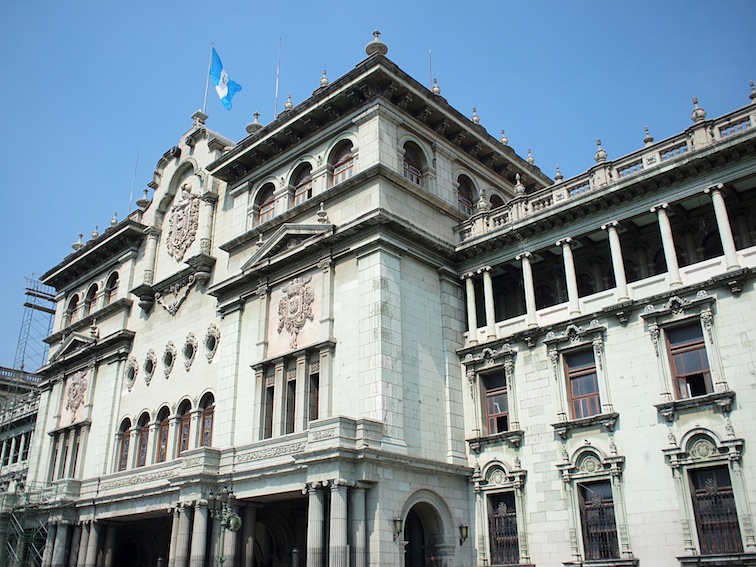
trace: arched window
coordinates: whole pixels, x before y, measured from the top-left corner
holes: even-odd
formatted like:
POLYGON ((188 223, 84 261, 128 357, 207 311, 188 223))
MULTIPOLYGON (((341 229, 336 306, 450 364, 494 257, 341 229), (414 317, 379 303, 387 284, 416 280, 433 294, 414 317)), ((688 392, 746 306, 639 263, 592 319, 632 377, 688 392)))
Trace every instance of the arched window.
POLYGON ((293 177, 294 195, 294 206, 301 204, 312 197, 313 183, 311 172, 313 167, 308 163, 301 165, 296 171, 293 177))
POLYGON ((74 323, 78 320, 79 312, 79 298, 78 294, 73 296, 69 302, 68 307, 66 313, 66 320, 68 326, 74 323))
POLYGON ((88 290, 85 298, 84 305, 84 315, 85 317, 91 313, 95 309, 96 305, 96 298, 98 290, 98 286, 94 283, 88 290))
POLYGON ((406 179, 411 182, 422 186, 423 176, 423 163, 419 149, 412 142, 407 142, 404 146, 403 174, 406 179))
POLYGON ((258 200, 258 207, 257 224, 260 225, 272 219, 275 215, 275 200, 274 193, 275 189, 273 183, 267 183, 260 189, 258 200))
POLYGON ((139 467, 145 466, 147 462, 147 455, 149 439, 149 415, 146 411, 140 417, 138 421, 138 449, 136 466, 139 467))
POLYGON ((200 404, 202 415, 201 434, 200 445, 204 447, 208 447, 212 446, 212 435, 214 411, 214 399, 212 394, 206 394, 202 399, 200 404))
POLYGON ((191 416, 191 403, 186 399, 179 407, 178 414, 180 416, 179 423, 179 441, 177 451, 177 456, 181 456, 185 450, 190 449, 191 416))
POLYGON ((458 187, 457 191, 458 197, 458 207, 461 212, 467 215, 472 215, 473 211, 473 185, 471 180, 465 175, 461 175, 458 179, 458 187))
POLYGON ((169 418, 169 411, 167 407, 163 407, 160 411, 158 415, 157 444, 157 449, 156 462, 160 463, 165 461, 167 457, 167 453, 169 436, 169 429, 170 425, 169 418))
POLYGON ((120 471, 126 470, 128 463, 128 459, 130 444, 130 437, 131 421, 127 418, 123 420, 119 429, 120 443, 118 451, 117 470, 120 471))
POLYGON ((492 193, 490 197, 490 203, 492 208, 496 208, 504 205, 504 200, 498 195, 494 193, 492 193))
POLYGON ((353 173, 354 158, 352 152, 352 143, 347 141, 338 146, 336 150, 333 154, 331 165, 332 169, 332 187, 350 178, 353 173))
POLYGON ((118 272, 113 272, 110 276, 107 281, 105 288, 105 304, 108 305, 114 302, 118 291, 119 281, 119 276, 118 272))

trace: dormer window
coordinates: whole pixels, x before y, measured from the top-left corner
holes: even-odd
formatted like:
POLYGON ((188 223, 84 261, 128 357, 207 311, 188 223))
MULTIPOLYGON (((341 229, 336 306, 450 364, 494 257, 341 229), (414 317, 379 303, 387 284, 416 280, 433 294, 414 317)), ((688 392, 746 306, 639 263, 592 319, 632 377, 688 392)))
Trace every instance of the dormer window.
POLYGON ((352 151, 352 143, 347 141, 338 146, 333 155, 332 162, 332 187, 348 179, 352 176, 353 172, 354 159, 352 151))
POLYGON ((261 188, 258 200, 258 220, 257 224, 260 225, 272 219, 275 215, 275 208, 274 185, 271 183, 267 183, 261 188))
POLYGON ((408 141, 404 146, 403 177, 412 183, 422 186, 423 178, 423 164, 419 150, 415 145, 408 141))
POLYGON ((293 178, 294 192, 294 206, 301 204, 312 197, 313 185, 312 175, 311 172, 312 168, 310 164, 303 164, 295 173, 293 178))

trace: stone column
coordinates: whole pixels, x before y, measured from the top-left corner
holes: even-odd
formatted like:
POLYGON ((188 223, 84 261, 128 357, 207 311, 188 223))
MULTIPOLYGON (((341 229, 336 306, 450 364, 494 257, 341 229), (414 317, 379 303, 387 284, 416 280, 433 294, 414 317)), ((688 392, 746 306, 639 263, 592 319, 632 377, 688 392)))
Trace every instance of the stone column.
POLYGON ((467 310, 468 332, 468 344, 473 345, 478 343, 477 336, 477 315, 474 283, 473 280, 474 274, 470 272, 465 274, 462 279, 466 280, 465 282, 467 310))
POLYGON ((556 242, 556 245, 562 249, 568 297, 569 313, 572 316, 579 315, 580 313, 577 279, 575 268, 574 259, 571 247, 572 238, 566 238, 556 242))
POLYGON ((204 567, 206 550, 207 531, 208 521, 208 512, 207 501, 203 500, 198 500, 195 505, 190 556, 190 567, 204 567))
MULTIPOLYGON (((238 531, 235 532, 227 529, 223 530, 224 544, 224 567, 234 567, 236 561, 237 541, 238 531)), ((232 512, 238 514, 238 506, 235 505, 229 509, 232 512)))
POLYGON ((720 184, 704 189, 704 192, 711 195, 717 224, 726 262, 727 270, 732 271, 740 269, 734 240, 726 206, 722 193, 723 185, 720 184))
POLYGON ((626 276, 619 235, 617 229, 619 223, 615 220, 601 226, 602 229, 607 231, 609 239, 611 258, 617 293, 616 301, 625 301, 629 299, 626 276))
POLYGON ((65 559, 65 555, 69 530, 69 523, 65 521, 58 521, 52 555, 52 567, 65 567, 66 562, 65 559))
POLYGON ((179 537, 179 527, 180 503, 177 503, 172 512, 172 517, 170 543, 168 561, 168 567, 176 567, 176 548, 179 537))
POLYGON ((367 563, 366 556, 366 489, 359 486, 349 489, 348 496, 352 513, 349 520, 350 532, 351 550, 350 567, 366 567, 367 563))
POLYGON ((81 538, 77 557, 74 566, 77 567, 86 567, 86 559, 88 548, 88 543, 90 534, 91 522, 82 522, 81 529, 81 538))
POLYGON ((44 550, 43 548, 42 567, 51 567, 53 558, 54 548, 55 540, 56 542, 57 523, 52 522, 48 522, 47 527, 47 535, 44 550))
POLYGON ((258 505, 254 504, 247 504, 244 509, 244 513, 242 525, 242 565, 247 566, 251 566, 253 561, 255 536, 256 517, 258 505))
POLYGON ((530 252, 526 252, 517 256, 515 259, 521 261, 523 275, 523 279, 526 309, 526 323, 528 327, 533 327, 537 326, 536 317, 536 312, 535 289, 531 262, 530 260, 532 256, 530 252))
POLYGON ((211 246, 212 228, 215 206, 218 196, 209 190, 201 195, 202 207, 200 218, 199 234, 200 240, 200 251, 204 254, 211 255, 211 246))
POLYGON ((674 243, 670 222, 666 210, 668 207, 668 203, 663 203, 650 209, 651 212, 657 214, 663 248, 664 252, 668 275, 668 282, 671 288, 680 287, 682 283, 679 271, 679 266, 674 243))
POLYGON ((10 446, 8 463, 13 465, 14 460, 13 460, 16 447, 18 443, 18 439, 15 435, 11 440, 11 444, 10 446))
POLYGON ((25 450, 27 442, 27 435, 23 433, 20 437, 19 449, 18 454, 18 462, 21 462, 23 459, 23 454, 25 450))
POLYGON ((347 567, 348 563, 347 548, 347 534, 348 530, 347 511, 347 487, 342 480, 338 479, 331 482, 330 529, 329 560, 329 567, 347 567))
POLYGON ((144 265, 146 266, 143 275, 143 285, 152 285, 154 280, 154 267, 158 242, 160 232, 151 227, 146 230, 147 236, 147 240, 145 248, 144 265))
POLYGON ((69 552, 69 559, 67 565, 69 567, 76 567, 79 553, 82 534, 82 526, 80 523, 76 523, 73 527, 73 531, 71 539, 71 544, 69 552))
POLYGON ((2 450, 0 456, 0 466, 1 468, 3 462, 4 462, 6 454, 8 454, 9 446, 8 439, 4 439, 2 443, 2 450))
POLYGON ((323 567, 323 538, 324 516, 324 494, 322 488, 316 483, 309 483, 305 486, 308 493, 308 514, 307 537, 307 552, 306 567, 323 567))
POLYGON ((492 269, 490 266, 486 266, 477 271, 482 274, 484 287, 484 303, 486 318, 486 333, 487 339, 495 339, 496 335, 495 322, 496 324, 495 305, 493 283, 491 273, 492 269))
POLYGON ((103 524, 101 522, 97 522, 93 520, 90 526, 86 557, 85 567, 96 567, 97 563, 97 559, 99 542, 103 528, 103 524))
POLYGON ((175 567, 188 567, 189 547, 191 532, 191 519, 190 515, 191 511, 188 503, 182 503, 179 509, 179 520, 178 533, 176 545, 174 552, 175 556, 175 567))
POLYGON ((83 470, 87 447, 88 445, 88 437, 90 428, 90 424, 83 424, 80 428, 78 434, 79 444, 78 442, 79 448, 74 450, 74 455, 76 455, 75 464, 74 468, 72 472, 74 478, 82 478, 83 474, 83 470))
POLYGON ((115 539, 117 528, 116 524, 112 523, 108 523, 106 529, 104 551, 104 567, 112 567, 114 561, 115 547, 115 539))
POLYGON ((62 472, 62 478, 72 478, 74 475, 76 462, 77 444, 77 439, 78 429, 73 429, 68 432, 68 453, 65 458, 65 466, 62 472))

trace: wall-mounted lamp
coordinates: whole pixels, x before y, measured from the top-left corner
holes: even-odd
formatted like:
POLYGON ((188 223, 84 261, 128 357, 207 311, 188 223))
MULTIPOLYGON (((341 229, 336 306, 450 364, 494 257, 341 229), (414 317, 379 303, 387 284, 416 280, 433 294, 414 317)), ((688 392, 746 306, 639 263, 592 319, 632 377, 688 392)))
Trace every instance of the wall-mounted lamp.
POLYGON ((459 526, 460 538, 460 545, 461 545, 465 542, 469 535, 469 528, 467 524, 462 524, 459 526))
POLYGON ((395 542, 396 540, 403 529, 403 521, 401 517, 398 517, 393 520, 393 538, 395 542))

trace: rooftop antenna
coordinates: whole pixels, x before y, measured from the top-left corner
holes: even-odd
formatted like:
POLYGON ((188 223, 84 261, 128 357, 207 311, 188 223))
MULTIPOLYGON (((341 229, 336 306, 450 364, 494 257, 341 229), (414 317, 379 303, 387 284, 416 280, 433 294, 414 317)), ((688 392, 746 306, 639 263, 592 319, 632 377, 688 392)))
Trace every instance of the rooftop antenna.
POLYGON ((129 205, 126 214, 126 218, 130 214, 132 205, 133 197, 133 193, 135 185, 135 180, 137 172, 139 157, 139 149, 137 152, 135 165, 134 172, 132 179, 132 183, 131 185, 129 205))
POLYGON ((278 114, 277 108, 278 108, 279 83, 280 71, 281 42, 281 39, 279 36, 279 41, 278 52, 276 73, 275 92, 275 102, 273 119, 275 120, 278 114))
POLYGON ((429 89, 433 89, 433 81, 432 60, 432 50, 429 49, 429 69, 430 73, 429 78, 429 89))

